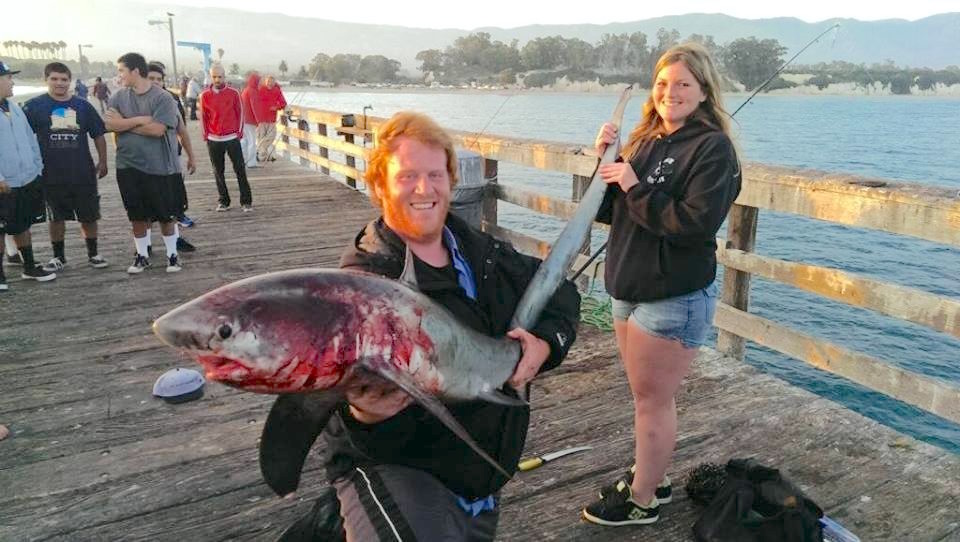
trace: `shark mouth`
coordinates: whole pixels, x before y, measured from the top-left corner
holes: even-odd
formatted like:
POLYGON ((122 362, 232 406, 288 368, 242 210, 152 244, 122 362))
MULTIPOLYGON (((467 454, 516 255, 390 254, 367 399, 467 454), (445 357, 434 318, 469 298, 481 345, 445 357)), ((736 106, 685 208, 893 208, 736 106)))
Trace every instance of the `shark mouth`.
POLYGON ((251 376, 251 372, 249 368, 243 364, 233 359, 215 355, 202 355, 197 357, 197 361, 205 368, 205 375, 208 380, 218 381, 227 383, 234 382, 242 382, 246 380, 251 376))

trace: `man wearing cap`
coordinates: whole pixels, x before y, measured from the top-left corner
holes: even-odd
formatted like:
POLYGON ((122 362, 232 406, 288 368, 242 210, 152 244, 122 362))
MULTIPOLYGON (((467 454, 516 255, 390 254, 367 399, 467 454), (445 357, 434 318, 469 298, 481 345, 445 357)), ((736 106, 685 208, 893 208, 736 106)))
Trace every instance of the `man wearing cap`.
MULTIPOLYGON (((22 278, 44 282, 56 279, 56 274, 44 270, 35 263, 29 229, 31 225, 45 221, 45 209, 39 179, 44 168, 36 136, 31 129, 26 116, 21 108, 11 100, 14 84, 12 75, 19 73, 0 61, 0 245, 4 244, 3 234, 8 233, 14 236, 23 263, 22 278)), ((6 279, 0 262, 0 292, 7 289, 6 279)), ((0 246, 0 252, 5 248, 0 246)))

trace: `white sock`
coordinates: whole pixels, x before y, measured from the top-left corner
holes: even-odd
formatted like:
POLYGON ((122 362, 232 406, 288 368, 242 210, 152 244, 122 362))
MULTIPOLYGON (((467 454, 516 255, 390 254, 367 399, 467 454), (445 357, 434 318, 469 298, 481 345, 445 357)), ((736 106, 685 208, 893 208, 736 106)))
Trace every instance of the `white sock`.
POLYGON ((180 233, 179 224, 176 222, 174 222, 174 237, 177 239, 181 238, 180 237, 180 233))
POLYGON ((143 257, 148 257, 149 236, 143 237, 136 237, 134 238, 137 254, 143 257))
POLYGON ((15 256, 19 253, 13 236, 8 234, 5 237, 5 247, 6 255, 11 256, 15 256))
POLYGON ((175 232, 173 235, 168 236, 164 235, 163 239, 166 249, 168 257, 177 255, 177 251, 176 246, 177 236, 175 232))
POLYGON ((147 227, 146 232, 146 244, 148 247, 152 246, 152 229, 147 227))

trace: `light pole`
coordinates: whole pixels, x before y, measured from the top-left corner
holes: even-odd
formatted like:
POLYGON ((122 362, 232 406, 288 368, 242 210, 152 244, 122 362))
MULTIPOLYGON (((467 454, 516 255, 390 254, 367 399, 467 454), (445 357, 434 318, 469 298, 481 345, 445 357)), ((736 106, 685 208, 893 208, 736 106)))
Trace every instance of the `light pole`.
POLYGON ((172 19, 175 14, 167 12, 168 19, 166 21, 155 19, 147 21, 149 25, 167 25, 169 29, 170 42, 173 68, 173 80, 174 82, 178 81, 178 74, 175 49, 174 29, 172 19))
POLYGON ((80 77, 82 78, 85 74, 85 70, 83 60, 82 48, 87 47, 85 48, 90 48, 94 47, 90 44, 78 44, 78 62, 80 66, 80 77))

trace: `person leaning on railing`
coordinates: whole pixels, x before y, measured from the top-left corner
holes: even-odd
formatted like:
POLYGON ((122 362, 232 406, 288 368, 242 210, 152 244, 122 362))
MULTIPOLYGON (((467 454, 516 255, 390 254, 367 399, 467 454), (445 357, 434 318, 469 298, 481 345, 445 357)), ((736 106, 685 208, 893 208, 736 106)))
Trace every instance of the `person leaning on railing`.
MULTIPOLYGON (((601 165, 599 171, 608 188, 597 220, 611 224, 608 255, 605 265, 605 287, 613 299, 614 326, 621 357, 634 399, 635 435, 635 464, 622 479, 600 491, 601 498, 581 511, 587 521, 607 525, 649 524, 659 519, 660 504, 671 502, 672 488, 666 473, 675 444, 677 419, 674 397, 712 323, 716 302, 716 233, 740 190, 741 173, 719 87, 721 79, 707 51, 696 43, 675 46, 661 56, 655 68, 651 93, 617 163, 601 165)), ((616 126, 606 123, 595 140, 598 152, 616 140, 616 126)))

